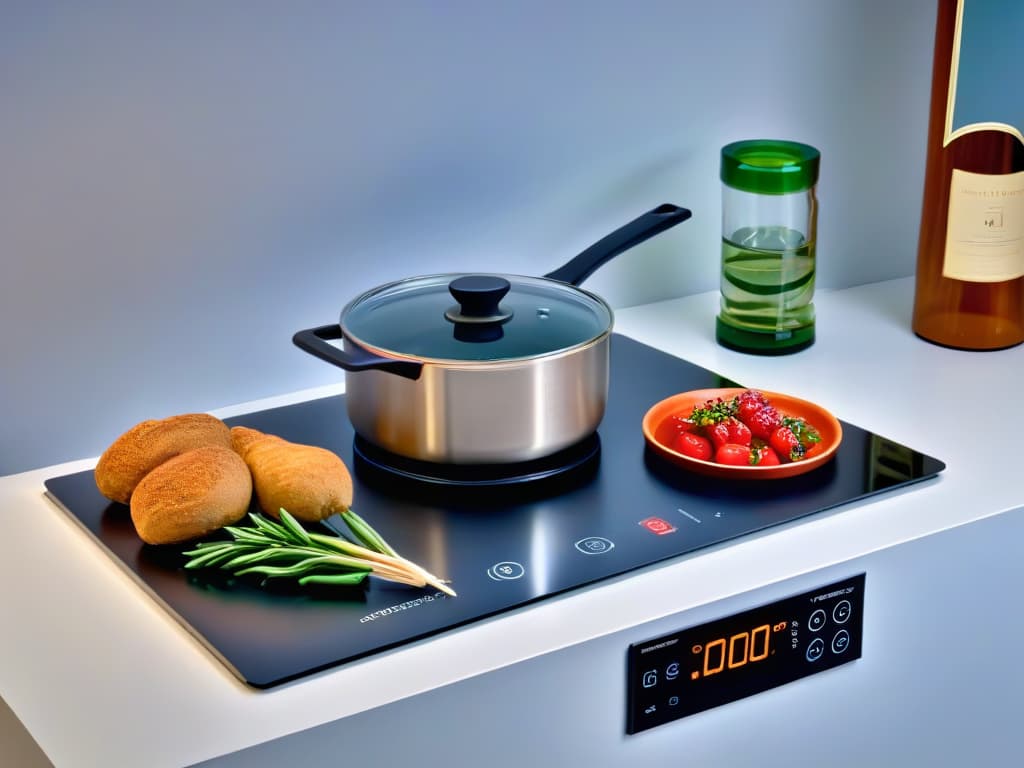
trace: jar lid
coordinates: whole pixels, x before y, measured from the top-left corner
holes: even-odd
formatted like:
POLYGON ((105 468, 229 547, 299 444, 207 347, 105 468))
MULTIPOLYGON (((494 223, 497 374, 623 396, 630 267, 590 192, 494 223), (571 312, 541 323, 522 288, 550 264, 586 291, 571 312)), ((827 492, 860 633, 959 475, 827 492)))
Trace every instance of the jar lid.
POLYGON ((400 280, 371 290, 352 301, 341 313, 341 326, 346 337, 383 354, 431 361, 493 362, 532 358, 568 350, 587 344, 611 330, 613 320, 611 308, 598 297, 577 287, 547 278, 500 275, 441 274, 400 280), (481 317, 465 303, 460 307, 450 287, 475 283, 505 283, 499 294, 497 311, 481 317))
POLYGON ((751 193, 775 195, 799 192, 812 187, 817 183, 819 170, 820 152, 813 147, 801 143, 777 140, 746 140, 729 144, 721 149, 721 181, 730 187, 751 193))

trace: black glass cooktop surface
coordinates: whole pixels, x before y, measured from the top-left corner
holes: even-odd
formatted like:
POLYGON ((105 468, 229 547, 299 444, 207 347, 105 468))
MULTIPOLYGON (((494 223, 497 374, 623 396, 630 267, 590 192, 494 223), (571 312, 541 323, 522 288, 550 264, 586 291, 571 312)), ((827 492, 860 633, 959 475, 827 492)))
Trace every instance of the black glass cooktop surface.
POLYGON ((345 413, 344 395, 244 415, 227 421, 334 450, 354 469, 354 506, 401 554, 450 582, 458 597, 371 579, 368 588, 341 587, 310 591, 287 587, 265 587, 213 573, 184 572, 181 548, 144 545, 135 534, 126 507, 106 500, 96 491, 91 470, 46 481, 47 493, 121 566, 239 678, 253 687, 265 688, 423 638, 575 588, 934 476, 945 468, 943 462, 843 421, 843 441, 833 461, 807 474, 783 480, 739 483, 697 476, 665 464, 646 449, 640 426, 644 413, 653 403, 680 391, 737 384, 697 366, 616 334, 611 343, 612 365, 608 410, 598 432, 598 446, 588 445, 574 469, 532 482, 485 487, 407 482, 354 455, 354 434, 345 413))

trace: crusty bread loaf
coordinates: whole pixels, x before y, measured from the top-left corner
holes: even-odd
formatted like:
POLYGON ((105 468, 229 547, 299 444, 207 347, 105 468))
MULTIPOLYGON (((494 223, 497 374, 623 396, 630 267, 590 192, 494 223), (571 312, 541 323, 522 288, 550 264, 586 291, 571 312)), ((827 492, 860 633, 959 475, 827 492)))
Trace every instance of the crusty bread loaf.
POLYGON ((95 470, 95 480, 98 488, 104 496, 114 501, 127 504, 136 487, 148 473, 174 456, 199 447, 213 445, 231 448, 230 429, 221 420, 207 414, 197 413, 172 416, 161 420, 147 420, 136 425, 116 439, 101 456, 95 470))
POLYGON ((229 434, 232 448, 244 459, 249 446, 258 441, 265 440, 283 440, 282 438, 250 428, 242 426, 236 426, 229 429, 229 434))
POLYGON ((252 482, 250 472, 244 461, 230 448, 219 446, 206 446, 184 452, 165 461, 146 475, 136 487, 130 501, 131 518, 140 537, 149 544, 170 544, 194 539, 241 520, 249 509, 252 496, 252 482))
POLYGON ((348 509, 352 503, 353 489, 351 477, 342 459, 332 452, 319 447, 295 443, 245 427, 233 427, 231 431, 232 445, 251 470, 256 495, 260 508, 267 514, 278 518, 281 507, 297 518, 307 522, 315 522, 348 509))

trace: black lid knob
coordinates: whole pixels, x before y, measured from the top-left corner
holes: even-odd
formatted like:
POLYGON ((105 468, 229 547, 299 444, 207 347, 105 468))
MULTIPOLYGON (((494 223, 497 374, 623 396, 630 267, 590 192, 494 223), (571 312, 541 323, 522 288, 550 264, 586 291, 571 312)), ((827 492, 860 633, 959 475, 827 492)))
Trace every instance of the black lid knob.
POLYGON ((453 279, 449 284, 449 291, 459 304, 450 308, 444 313, 447 319, 457 324, 493 324, 504 323, 512 317, 512 313, 503 310, 500 306, 501 299, 509 292, 511 285, 505 278, 493 275, 469 275, 453 279))

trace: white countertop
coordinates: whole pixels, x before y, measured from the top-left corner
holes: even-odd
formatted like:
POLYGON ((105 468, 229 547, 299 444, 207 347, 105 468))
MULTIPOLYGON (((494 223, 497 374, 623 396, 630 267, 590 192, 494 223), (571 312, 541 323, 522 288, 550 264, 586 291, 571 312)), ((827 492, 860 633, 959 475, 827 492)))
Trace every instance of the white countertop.
MULTIPOLYGON (((720 348, 713 340, 717 292, 617 311, 616 330, 751 386, 790 393, 820 403, 841 418, 943 459, 949 465, 939 478, 693 555, 685 556, 261 693, 245 687, 43 495, 45 479, 93 467, 94 458, 0 478, 0 693, 56 766, 179 766, 218 756, 578 643, 1011 509, 1024 503, 1018 444, 1024 423, 1024 346, 991 354, 947 350, 918 340, 909 329, 914 281, 903 279, 816 295, 818 342, 799 354, 780 357, 749 356, 720 348)), ((224 417, 341 391, 337 386, 217 411, 224 417)))

